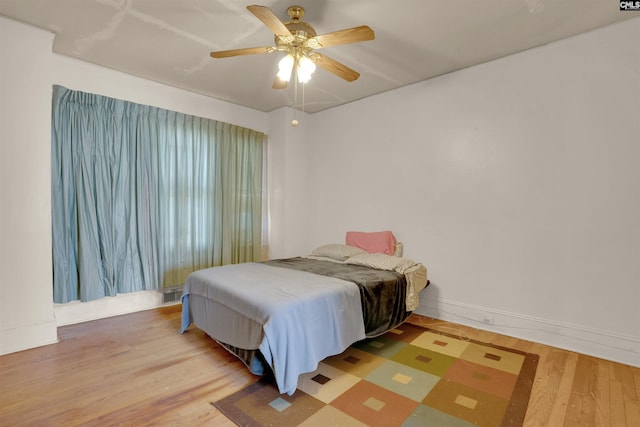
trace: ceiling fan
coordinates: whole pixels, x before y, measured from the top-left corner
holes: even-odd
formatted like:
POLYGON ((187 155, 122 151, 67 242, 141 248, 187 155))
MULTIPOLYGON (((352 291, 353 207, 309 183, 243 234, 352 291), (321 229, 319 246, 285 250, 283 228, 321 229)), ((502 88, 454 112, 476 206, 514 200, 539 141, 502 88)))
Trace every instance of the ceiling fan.
POLYGON ((275 35, 275 46, 245 48, 211 52, 212 58, 223 58, 244 55, 270 53, 278 51, 288 53, 280 62, 278 74, 273 84, 274 89, 285 89, 294 69, 296 79, 301 82, 307 82, 317 65, 349 82, 356 80, 360 76, 358 72, 331 58, 315 51, 321 48, 370 40, 374 39, 374 32, 369 26, 360 26, 319 35, 311 25, 303 21, 304 9, 299 6, 290 6, 287 11, 290 20, 284 24, 267 6, 251 5, 246 8, 267 26, 275 35))

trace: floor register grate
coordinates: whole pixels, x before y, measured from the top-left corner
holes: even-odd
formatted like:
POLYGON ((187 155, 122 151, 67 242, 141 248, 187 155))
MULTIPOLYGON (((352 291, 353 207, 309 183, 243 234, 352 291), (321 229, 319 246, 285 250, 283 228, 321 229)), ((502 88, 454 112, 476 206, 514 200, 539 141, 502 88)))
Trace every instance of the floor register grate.
POLYGON ((180 286, 176 287, 172 287, 163 289, 163 303, 179 302, 181 299, 183 292, 183 286, 180 286))

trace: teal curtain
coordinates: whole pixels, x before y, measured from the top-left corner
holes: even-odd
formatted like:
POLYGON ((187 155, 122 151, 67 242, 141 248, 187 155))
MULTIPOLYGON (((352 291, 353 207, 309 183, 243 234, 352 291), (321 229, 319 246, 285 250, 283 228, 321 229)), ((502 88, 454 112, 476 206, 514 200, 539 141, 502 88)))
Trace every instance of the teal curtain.
POLYGON ((260 260, 262 245, 263 168, 264 134, 247 128, 144 105, 54 86, 52 113, 52 217, 54 302, 62 303, 74 300, 87 301, 123 293, 183 284, 188 274, 195 270, 219 265, 260 260))

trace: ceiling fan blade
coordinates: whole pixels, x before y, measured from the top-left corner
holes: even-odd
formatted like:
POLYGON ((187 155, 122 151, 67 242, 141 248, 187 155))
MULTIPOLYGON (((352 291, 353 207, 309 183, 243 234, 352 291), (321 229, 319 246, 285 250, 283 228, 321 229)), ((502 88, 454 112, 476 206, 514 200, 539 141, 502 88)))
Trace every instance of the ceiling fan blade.
POLYGON ((236 56, 255 54, 271 53, 275 49, 272 47, 253 47, 251 48, 245 48, 211 52, 210 56, 214 58, 224 58, 236 56))
POLYGON ((284 36, 286 35, 291 36, 291 33, 284 24, 269 8, 265 6, 254 5, 250 5, 246 8, 265 24, 275 35, 284 36))
POLYGON ((331 72, 349 82, 353 81, 359 78, 360 74, 356 71, 333 59, 324 55, 315 52, 311 55, 313 61, 318 65, 326 70, 331 72))
POLYGON ((352 43, 371 40, 375 39, 375 33, 371 28, 365 25, 346 29, 320 35, 314 37, 309 40, 309 45, 316 49, 326 47, 352 43), (317 47, 313 46, 317 43, 317 47))
POLYGON ((278 77, 276 77, 273 83, 272 88, 275 89, 283 89, 287 88, 288 82, 289 81, 284 81, 282 80, 278 77))

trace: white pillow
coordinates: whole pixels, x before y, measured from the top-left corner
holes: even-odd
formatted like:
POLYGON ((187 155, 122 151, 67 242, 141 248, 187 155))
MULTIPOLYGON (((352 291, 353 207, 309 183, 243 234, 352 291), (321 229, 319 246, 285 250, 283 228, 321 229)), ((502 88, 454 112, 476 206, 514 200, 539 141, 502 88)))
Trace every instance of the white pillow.
POLYGON ((364 250, 356 247, 340 244, 325 244, 315 249, 315 250, 310 254, 314 256, 331 258, 333 259, 342 261, 355 255, 360 254, 364 254, 368 253, 364 250))
POLYGON ((406 258, 398 257, 380 253, 367 253, 363 254, 357 254, 345 260, 345 263, 365 266, 373 268, 398 272, 402 273, 407 269, 415 264, 415 262, 406 258))

